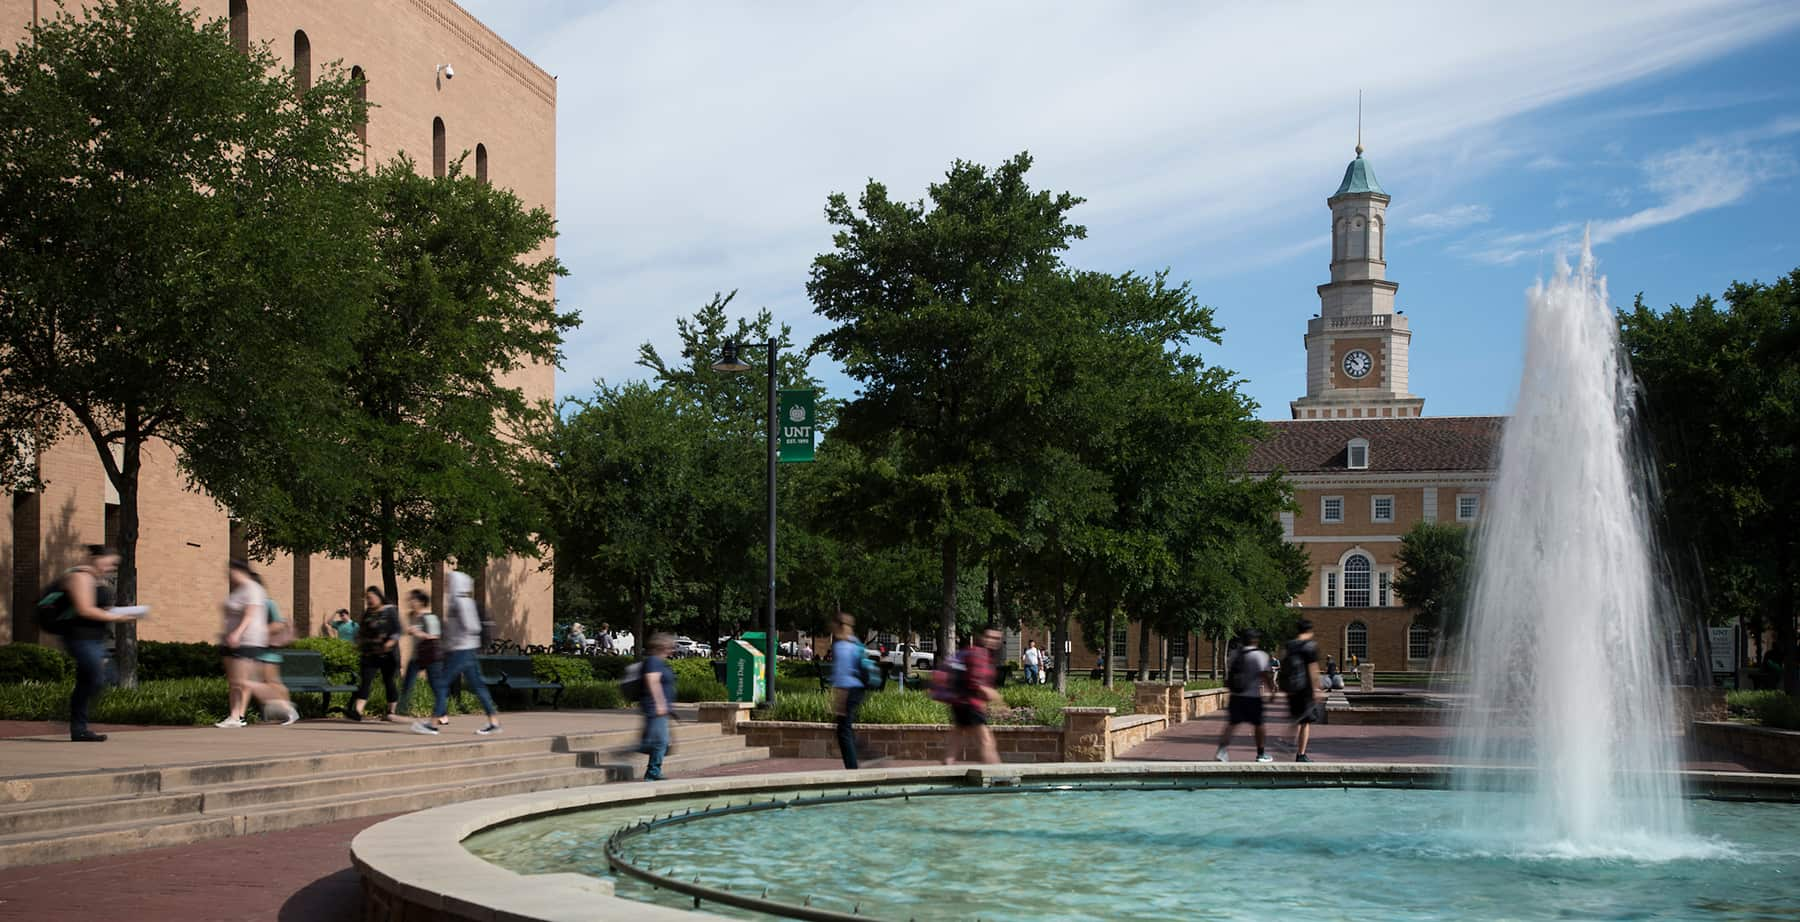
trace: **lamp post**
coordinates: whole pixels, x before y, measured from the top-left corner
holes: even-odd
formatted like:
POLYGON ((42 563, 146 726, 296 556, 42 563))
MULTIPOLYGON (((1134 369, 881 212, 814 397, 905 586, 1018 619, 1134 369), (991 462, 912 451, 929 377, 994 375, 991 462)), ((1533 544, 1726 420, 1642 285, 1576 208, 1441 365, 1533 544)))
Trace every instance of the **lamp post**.
MULTIPOLYGON (((777 403, 778 339, 771 338, 765 346, 768 367, 767 386, 767 426, 766 430, 767 466, 766 480, 767 500, 766 572, 767 596, 765 685, 766 703, 772 708, 775 702, 775 670, 779 647, 776 620, 776 483, 778 455, 777 403)), ((739 343, 728 341, 722 345, 720 360, 712 365, 713 370, 724 373, 743 373, 751 370, 751 366, 738 357, 739 343)))

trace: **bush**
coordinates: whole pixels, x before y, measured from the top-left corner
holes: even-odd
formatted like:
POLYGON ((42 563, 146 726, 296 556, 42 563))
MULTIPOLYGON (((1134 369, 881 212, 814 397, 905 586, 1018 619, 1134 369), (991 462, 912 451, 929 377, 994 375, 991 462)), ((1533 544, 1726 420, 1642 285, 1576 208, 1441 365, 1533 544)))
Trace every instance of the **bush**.
POLYGON ((595 677, 592 664, 587 658, 559 655, 536 655, 531 658, 534 677, 540 681, 549 682, 557 682, 567 686, 579 683, 592 683, 595 677))
POLYGON ((686 703, 727 700, 727 688, 709 673, 703 677, 677 675, 677 688, 676 695, 677 701, 686 703))
POLYGON ((139 677, 144 680, 162 680, 218 677, 224 673, 219 649, 212 644, 196 642, 192 643, 141 641, 139 645, 139 677))
POLYGON ((73 677, 74 669, 73 660, 62 650, 30 643, 12 643, 0 647, 0 684, 28 682, 43 683, 57 683, 73 677))
POLYGON ((588 658, 593 679, 616 681, 622 678, 625 670, 634 660, 632 656, 610 655, 597 655, 588 658))
POLYGON ((1800 730, 1800 699, 1778 690, 1759 691, 1734 691, 1727 694, 1728 709, 1733 715, 1753 719, 1768 727, 1779 729, 1800 730))
MULTIPOLYGON (((131 689, 109 688, 103 690, 90 708, 90 719, 97 723, 156 725, 204 725, 219 721, 228 711, 227 686, 223 676, 217 678, 146 681, 131 689)), ((63 721, 68 719, 68 705, 72 682, 0 686, 0 719, 45 721, 63 721)))
POLYGON ((355 644, 351 641, 330 637, 297 638, 291 645, 293 649, 313 651, 322 654, 326 675, 340 681, 354 683, 360 671, 360 655, 355 644))
POLYGON ((566 685, 562 699, 563 706, 575 709, 617 709, 629 706, 615 681, 588 681, 566 685))

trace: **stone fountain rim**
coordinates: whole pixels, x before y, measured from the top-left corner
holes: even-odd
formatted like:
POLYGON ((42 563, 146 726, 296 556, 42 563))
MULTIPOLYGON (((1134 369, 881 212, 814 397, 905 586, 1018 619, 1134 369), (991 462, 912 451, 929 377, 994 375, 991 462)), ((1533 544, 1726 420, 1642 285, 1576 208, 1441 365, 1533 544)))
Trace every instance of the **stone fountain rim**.
MULTIPOLYGON (((477 833, 524 820, 592 808, 688 798, 700 795, 943 782, 988 786, 996 783, 1141 778, 1232 778, 1251 784, 1279 776, 1283 786, 1312 783, 1328 787, 1339 779, 1437 782, 1457 767, 1449 764, 1210 763, 1118 762, 951 766, 769 774, 675 781, 617 783, 491 798, 442 806, 391 819, 360 832, 351 843, 352 858, 368 892, 380 892, 384 899, 455 917, 502 922, 571 922, 613 919, 682 922, 724 918, 701 912, 674 909, 615 896, 610 881, 571 873, 521 875, 475 856, 461 844, 477 833)), ((1754 799, 1759 792, 1800 800, 1800 775, 1690 771, 1681 773, 1690 792, 1728 791, 1754 799)))

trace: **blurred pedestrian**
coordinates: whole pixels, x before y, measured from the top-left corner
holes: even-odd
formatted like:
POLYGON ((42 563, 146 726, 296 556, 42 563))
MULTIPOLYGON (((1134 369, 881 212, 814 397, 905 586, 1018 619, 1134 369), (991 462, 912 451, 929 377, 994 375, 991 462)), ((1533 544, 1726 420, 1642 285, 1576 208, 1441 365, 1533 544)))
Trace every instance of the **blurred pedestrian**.
POLYGON ((242 560, 231 560, 228 566, 229 593, 223 605, 223 627, 221 643, 225 672, 228 683, 228 715, 214 726, 225 729, 245 727, 244 714, 253 699, 262 701, 268 714, 280 716, 287 724, 298 719, 298 712, 286 698, 285 688, 264 682, 263 655, 269 646, 269 614, 267 596, 248 563, 242 560))
POLYGON ((252 577, 264 591, 268 622, 269 645, 258 657, 261 680, 270 693, 281 696, 273 708, 268 700, 264 704, 264 717, 272 719, 280 719, 284 726, 293 724, 301 719, 281 676, 282 655, 280 648, 289 646, 295 638, 294 626, 284 618, 274 598, 268 595, 259 575, 253 573, 252 577))
POLYGON ((448 725, 448 689, 450 684, 461 676, 465 686, 475 694, 487 717, 487 724, 475 732, 481 736, 501 732, 499 713, 481 675, 477 657, 481 647, 483 615, 473 597, 473 579, 462 571, 452 571, 449 576, 450 593, 446 601, 441 647, 445 654, 445 661, 436 678, 434 713, 435 726, 423 721, 414 721, 411 730, 425 734, 437 734, 439 726, 448 725))
POLYGON ((568 636, 568 642, 574 653, 579 654, 585 652, 588 643, 583 624, 576 622, 571 626, 568 636))
POLYGON ((639 702, 645 717, 638 751, 648 756, 644 777, 645 782, 663 780, 662 765, 670 743, 670 722, 673 704, 676 699, 676 676, 666 660, 675 647, 672 635, 658 632, 650 636, 647 647, 647 658, 641 663, 640 681, 641 691, 639 702))
POLYGON ((1001 696, 995 685, 994 655, 1000 649, 1003 637, 997 628, 988 627, 979 634, 969 646, 956 654, 953 668, 957 687, 950 703, 952 725, 946 751, 945 764, 953 764, 966 756, 972 742, 980 763, 996 764, 1000 761, 988 720, 989 706, 1001 704, 1001 696))
POLYGON ((88 722, 89 707, 102 685, 107 624, 130 619, 112 611, 114 596, 113 578, 119 565, 119 554, 109 546, 89 545, 85 562, 64 572, 38 602, 40 623, 56 626, 75 665, 76 679, 70 698, 70 739, 75 742, 102 742, 107 735, 91 732, 88 722))
MULTIPOLYGON (((439 645, 442 632, 442 621, 430 608, 430 595, 423 590, 415 589, 409 592, 405 632, 412 642, 411 654, 405 664, 399 698, 402 713, 410 716, 414 713, 411 707, 412 691, 419 676, 424 674, 434 697, 439 686, 438 675, 442 667, 439 645)), ((421 732, 415 722, 414 732, 421 732)))
POLYGON ((1319 655, 1310 620, 1302 618, 1296 624, 1296 638, 1286 644, 1281 673, 1282 688, 1287 698, 1289 717, 1296 723, 1296 762, 1306 763, 1311 761, 1307 754, 1311 725, 1320 718, 1322 707, 1314 694, 1320 683, 1319 670, 1319 655))
POLYGON ((853 615, 841 612, 836 617, 832 650, 831 679, 833 710, 836 720, 836 736, 844 767, 851 770, 859 767, 854 731, 854 722, 868 688, 865 663, 868 652, 855 636, 853 615))
POLYGON ((346 717, 359 721, 365 718, 365 706, 371 695, 375 677, 380 676, 387 702, 383 720, 392 720, 398 706, 397 676, 400 669, 398 646, 401 629, 397 609, 387 601, 381 588, 371 586, 364 591, 365 609, 356 631, 360 657, 360 679, 352 706, 346 717))
POLYGON ((1218 762, 1229 762, 1228 749, 1233 732, 1240 723, 1253 725, 1257 751, 1256 762, 1270 762, 1273 758, 1266 753, 1266 731, 1264 725, 1264 692, 1273 693, 1274 688, 1270 675, 1271 657, 1259 648, 1261 633, 1252 628, 1244 633, 1243 642, 1232 655, 1227 665, 1227 684, 1229 693, 1227 725, 1221 736, 1215 757, 1218 762))

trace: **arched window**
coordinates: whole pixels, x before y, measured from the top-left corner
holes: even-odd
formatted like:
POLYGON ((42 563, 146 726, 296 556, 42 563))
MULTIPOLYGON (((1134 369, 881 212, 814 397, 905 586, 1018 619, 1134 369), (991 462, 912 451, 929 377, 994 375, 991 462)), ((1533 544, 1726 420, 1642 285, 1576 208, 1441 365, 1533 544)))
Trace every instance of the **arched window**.
POLYGON ((247 0, 229 0, 229 32, 232 46, 240 52, 247 52, 249 48, 249 28, 247 0))
POLYGON ((433 137, 432 146, 433 168, 433 176, 439 178, 445 177, 447 168, 446 151, 446 131, 444 122, 440 116, 433 120, 433 137))
POLYGON ((1359 660, 1366 660, 1368 656, 1368 631, 1366 626, 1363 622, 1358 621, 1350 623, 1346 629, 1346 657, 1355 657, 1359 660))
POLYGON ((367 144, 367 79, 366 74, 361 66, 353 66, 350 75, 353 83, 357 101, 364 107, 362 116, 357 121, 355 130, 360 143, 364 146, 364 159, 366 168, 367 144))
POLYGON ((1429 660, 1433 654, 1434 632, 1421 624, 1415 623, 1408 628, 1408 659, 1413 660, 1429 660))
POLYGON ((1344 607, 1369 607, 1371 595, 1371 560, 1362 554, 1352 554, 1343 563, 1344 585, 1344 607))
POLYGON ((1359 216, 1351 219, 1348 237, 1348 246, 1345 256, 1349 259, 1361 259, 1365 257, 1367 244, 1365 222, 1363 218, 1359 216))
POLYGON ((297 92, 303 94, 311 89, 312 83, 311 51, 310 42, 303 30, 296 30, 293 40, 294 46, 294 79, 297 92))
POLYGON ((475 162, 476 178, 483 183, 488 182, 488 154, 484 144, 478 143, 475 150, 475 162))
POLYGON ((1384 219, 1377 217, 1371 221, 1371 256, 1377 260, 1384 260, 1384 219))

